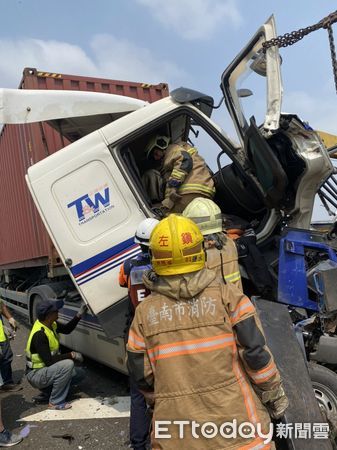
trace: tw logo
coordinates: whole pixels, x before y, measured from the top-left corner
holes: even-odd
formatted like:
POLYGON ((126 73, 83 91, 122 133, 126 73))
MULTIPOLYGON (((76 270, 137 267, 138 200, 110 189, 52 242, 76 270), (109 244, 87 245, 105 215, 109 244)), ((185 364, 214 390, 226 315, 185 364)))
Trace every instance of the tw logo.
POLYGON ((110 195, 108 187, 104 189, 104 193, 100 192, 95 193, 93 199, 91 199, 88 193, 75 200, 67 205, 68 208, 75 206, 79 221, 82 222, 85 218, 85 214, 91 213, 95 213, 99 212, 100 204, 106 209, 110 204, 110 195))

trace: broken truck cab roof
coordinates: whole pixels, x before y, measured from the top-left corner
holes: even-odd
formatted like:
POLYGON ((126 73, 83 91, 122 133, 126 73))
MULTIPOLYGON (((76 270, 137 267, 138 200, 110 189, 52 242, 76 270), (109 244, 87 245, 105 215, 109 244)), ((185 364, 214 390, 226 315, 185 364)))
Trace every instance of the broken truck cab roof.
POLYGON ((10 89, 0 89, 0 123, 17 124, 46 121, 64 136, 73 142, 75 134, 77 139, 111 122, 128 113, 146 106, 147 102, 129 97, 102 93, 64 90, 32 90, 10 89))

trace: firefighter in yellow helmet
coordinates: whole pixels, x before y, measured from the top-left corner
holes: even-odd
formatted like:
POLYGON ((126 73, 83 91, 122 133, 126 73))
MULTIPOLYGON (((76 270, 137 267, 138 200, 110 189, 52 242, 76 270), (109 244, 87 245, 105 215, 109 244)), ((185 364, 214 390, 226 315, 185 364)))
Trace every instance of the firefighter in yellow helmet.
POLYGON ((150 238, 150 248, 155 276, 151 272, 143 277, 144 284, 153 292, 137 307, 127 348, 128 356, 128 368, 141 390, 154 399, 152 449, 208 449, 271 448, 255 431, 247 437, 230 437, 217 432, 210 438, 202 432, 205 422, 212 422, 219 432, 223 423, 237 421, 237 425, 249 421, 256 431, 259 423, 264 433, 269 429, 270 417, 281 418, 289 403, 282 387, 279 373, 261 330, 253 304, 232 283, 224 284, 213 271, 206 268, 202 234, 194 222, 187 218, 171 214, 155 227, 150 238))
POLYGON ((162 207, 165 212, 171 212, 181 213, 188 204, 196 197, 200 197, 213 198, 215 191, 212 175, 204 160, 198 153, 197 149, 186 142, 182 141, 169 144, 170 140, 167 136, 158 136, 153 137, 148 144, 145 150, 147 159, 158 161, 162 161, 160 171, 165 187, 164 198, 161 203, 162 207))
POLYGON ((212 200, 198 197, 187 206, 183 212, 183 216, 189 218, 195 222, 199 228, 204 238, 207 257, 206 263, 208 268, 216 271, 217 275, 227 283, 232 283, 242 291, 242 286, 239 266, 237 249, 234 241, 224 234, 222 228, 222 214, 218 205, 212 200))

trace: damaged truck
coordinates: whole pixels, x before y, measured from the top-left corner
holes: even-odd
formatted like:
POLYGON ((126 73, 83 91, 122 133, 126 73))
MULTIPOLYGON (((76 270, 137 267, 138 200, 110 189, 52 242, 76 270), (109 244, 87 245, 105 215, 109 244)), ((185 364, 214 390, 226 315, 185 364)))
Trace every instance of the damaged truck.
MULTIPOLYGON (((258 248, 266 260, 270 278, 276 287, 277 294, 264 299, 250 286, 248 294, 253 297, 263 325, 269 345, 279 366, 290 402, 284 421, 290 423, 318 423, 328 421, 333 429, 337 411, 337 377, 333 369, 337 362, 337 338, 336 334, 337 300, 335 285, 337 266, 337 243, 334 231, 323 233, 311 230, 310 226, 316 193, 335 183, 333 166, 326 148, 318 134, 295 114, 281 114, 282 86, 280 67, 281 60, 277 46, 271 46, 264 51, 263 44, 276 37, 275 24, 272 16, 257 32, 220 77, 224 101, 236 128, 240 145, 233 142, 211 118, 214 107, 213 97, 185 88, 179 88, 152 103, 120 96, 81 92, 32 90, 2 91, 3 103, 0 122, 11 124, 47 123, 55 129, 65 144, 63 148, 35 163, 28 164, 26 179, 31 195, 56 250, 60 263, 51 279, 50 271, 40 268, 40 278, 23 266, 19 283, 15 284, 15 267, 3 271, 2 295, 9 304, 27 312, 33 320, 37 302, 46 297, 65 296, 65 308, 73 309, 83 300, 92 310, 87 319, 88 328, 97 322, 105 337, 100 341, 111 343, 114 354, 112 367, 124 371, 124 342, 127 300, 117 281, 119 268, 124 261, 140 251, 132 240, 137 226, 145 217, 155 217, 158 212, 142 182, 142 175, 147 169, 144 148, 152 136, 159 134, 169 136, 172 142, 187 140, 198 148, 209 164, 215 166, 216 201, 224 214, 240 217, 252 226, 256 235, 258 248), (267 98, 265 111, 249 112, 250 104, 256 92, 264 92, 267 98)), ((289 439, 288 448, 316 449, 318 444, 314 440, 289 439)), ((66 344, 88 355, 78 341, 66 344)), ((320 448, 331 448, 330 441, 319 441, 320 448)), ((99 341, 96 345, 96 359, 101 360, 99 341)), ((249 287, 249 274, 243 271, 242 277, 249 287)))

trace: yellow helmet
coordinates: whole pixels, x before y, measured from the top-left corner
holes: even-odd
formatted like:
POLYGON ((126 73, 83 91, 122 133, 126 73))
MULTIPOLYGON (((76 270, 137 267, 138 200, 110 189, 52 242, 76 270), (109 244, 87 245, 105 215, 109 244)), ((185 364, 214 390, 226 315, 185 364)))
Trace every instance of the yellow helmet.
POLYGON ((222 231, 222 218, 221 211, 218 205, 212 200, 200 197, 198 197, 193 200, 188 205, 183 212, 183 216, 189 218, 195 222, 198 226, 201 232, 204 236, 222 231))
POLYGON ((203 237, 199 229, 194 222, 187 218, 170 213, 168 217, 160 221, 153 230, 150 237, 150 249, 152 257, 152 265, 155 272, 159 275, 175 275, 198 271, 202 269, 205 265, 205 253, 203 247, 203 237))

